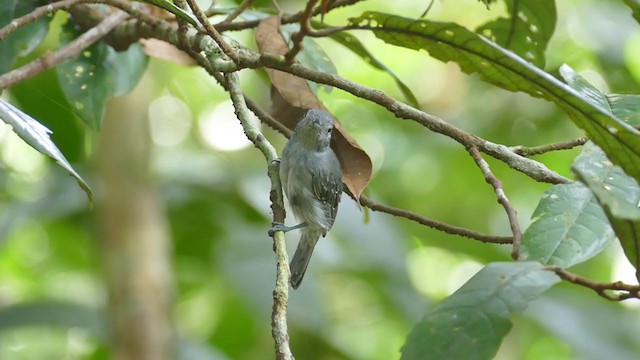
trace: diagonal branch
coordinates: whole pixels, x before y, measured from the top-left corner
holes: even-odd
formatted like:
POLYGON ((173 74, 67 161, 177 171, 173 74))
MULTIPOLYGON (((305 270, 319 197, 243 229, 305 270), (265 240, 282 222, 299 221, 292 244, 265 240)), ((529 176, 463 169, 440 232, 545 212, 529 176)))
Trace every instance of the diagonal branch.
POLYGON ((591 289, 601 296, 612 301, 620 301, 632 298, 640 299, 640 285, 634 285, 626 284, 620 281, 609 283, 603 283, 579 276, 579 275, 572 273, 558 266, 546 266, 545 269, 556 273, 563 280, 591 289), (617 293, 611 294, 612 291, 617 293))
POLYGON ((250 6, 251 6, 254 1, 255 0, 242 0, 244 1, 219 24, 230 23, 240 15, 250 6))
POLYGON ((4 89, 24 80, 32 77, 66 60, 74 58, 82 51, 102 38, 129 16, 126 12, 118 11, 110 15, 93 28, 84 33, 70 43, 53 53, 46 54, 35 60, 21 67, 0 76, 0 89, 4 89))
MULTIPOLYGON (((230 73, 225 75, 226 86, 234 106, 235 112, 242 125, 246 135, 263 154, 269 164, 268 173, 271 183, 270 197, 272 204, 273 218, 274 222, 283 223, 285 215, 282 190, 278 172, 279 167, 276 151, 255 125, 250 122, 249 110, 245 102, 243 93, 240 87, 237 73, 230 73)), ((287 316, 288 296, 290 276, 289 264, 284 235, 283 231, 276 231, 273 236, 277 263, 276 268, 276 285, 273 294, 272 325, 272 333, 276 346, 276 359, 281 360, 294 360, 289 345, 289 338, 286 318, 287 316)))
POLYGON ((513 235, 513 246, 511 255, 514 260, 518 260, 520 247, 522 238, 522 233, 517 218, 517 213, 514 207, 510 203, 503 189, 501 181, 491 172, 489 165, 482 157, 479 151, 476 147, 468 147, 467 149, 470 154, 482 172, 485 178, 485 181, 493 187, 498 201, 503 207, 505 209, 513 235))

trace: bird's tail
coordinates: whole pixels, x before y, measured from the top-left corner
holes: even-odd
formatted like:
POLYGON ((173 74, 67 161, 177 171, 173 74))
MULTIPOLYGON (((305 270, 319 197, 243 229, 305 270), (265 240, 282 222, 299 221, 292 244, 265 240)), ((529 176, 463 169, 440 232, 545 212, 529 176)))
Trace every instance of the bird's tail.
POLYGON ((298 288, 304 276, 313 252, 315 246, 322 232, 320 231, 307 228, 303 228, 301 231, 301 238, 290 265, 291 277, 291 284, 294 290, 298 288))

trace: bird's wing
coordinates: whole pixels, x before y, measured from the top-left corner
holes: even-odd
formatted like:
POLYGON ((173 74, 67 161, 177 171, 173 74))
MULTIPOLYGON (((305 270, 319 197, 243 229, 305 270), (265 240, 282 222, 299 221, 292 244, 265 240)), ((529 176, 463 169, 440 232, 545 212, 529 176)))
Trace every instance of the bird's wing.
POLYGON ((314 167, 312 173, 312 187, 314 195, 322 204, 326 217, 329 222, 327 230, 333 225, 336 217, 338 204, 340 200, 342 191, 342 177, 338 160, 332 152, 337 167, 336 171, 326 170, 328 169, 319 170, 314 167))

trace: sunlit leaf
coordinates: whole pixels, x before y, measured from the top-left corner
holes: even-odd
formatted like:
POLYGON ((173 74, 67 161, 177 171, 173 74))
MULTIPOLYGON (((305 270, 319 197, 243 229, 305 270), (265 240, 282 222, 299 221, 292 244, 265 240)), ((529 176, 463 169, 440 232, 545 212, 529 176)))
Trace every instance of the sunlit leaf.
POLYGON ((432 309, 412 330, 402 350, 402 360, 433 359, 493 359, 504 337, 512 327, 510 318, 512 313, 524 310, 530 302, 560 280, 555 274, 544 270, 538 262, 511 262, 509 263, 491 263, 484 268, 441 304, 432 309))
POLYGON ((602 209, 588 188, 578 183, 556 185, 545 192, 532 216, 534 220, 523 235, 522 252, 525 259, 538 261, 546 265, 557 265, 563 267, 569 267, 587 260, 600 252, 609 245, 614 238, 613 232, 602 209))
POLYGON ((510 15, 509 19, 501 17, 479 27, 476 31, 537 66, 543 69, 545 64, 545 51, 548 43, 555 29, 556 17, 555 0, 506 0, 507 11, 510 15))
POLYGON ((15 133, 28 144, 39 152, 52 158, 75 178, 79 185, 86 193, 91 203, 93 197, 92 192, 88 185, 72 167, 61 152, 51 140, 49 136, 51 131, 34 119, 0 98, 0 120, 10 125, 15 133))
MULTIPOLYGON (((85 50, 76 58, 65 62, 57 66, 57 71, 60 85, 73 109, 86 124, 95 129, 100 129, 104 115, 106 102, 109 97, 123 95, 132 89, 138 82, 146 69, 148 59, 138 44, 131 45, 125 52, 118 52, 103 42, 98 42, 85 50)), ((75 39, 80 33, 69 24, 63 28, 61 35, 61 41, 64 45, 75 39)))
MULTIPOLYGON (((16 59, 21 56, 26 56, 38 46, 47 33, 50 17, 42 17, 34 22, 18 29, 6 38, 0 41, 0 75, 11 69, 16 59)), ((40 5, 42 5, 40 0, 21 0, 19 1, 13 1, 3 2, 0 8, 0 28, 8 24, 14 19, 30 12, 40 5)))
POLYGON ((606 153, 613 162, 619 165, 636 180, 640 179, 640 132, 614 116, 604 109, 585 98, 583 93, 572 88, 513 53, 457 24, 417 20, 376 12, 366 12, 359 17, 351 19, 351 23, 362 29, 370 30, 379 38, 390 44, 418 50, 423 49, 428 51, 430 55, 442 61, 455 61, 465 73, 478 73, 484 80, 511 91, 522 91, 536 97, 541 97, 554 102, 564 110, 577 125, 586 131, 588 136, 606 153))
MULTIPOLYGON (((393 70, 388 67, 371 52, 367 49, 361 41, 355 36, 346 32, 342 31, 330 35, 330 38, 344 46, 357 55, 370 65, 389 74, 395 81, 398 87, 410 105, 415 107, 419 107, 418 101, 412 91, 400 78, 393 70)), ((314 27, 321 28, 325 28, 326 26, 319 22, 313 22, 314 27)))
POLYGON ((626 256, 636 269, 640 269, 640 209, 638 205, 640 201, 640 188, 635 180, 624 173, 618 166, 614 166, 600 149, 589 143, 584 148, 582 152, 575 162, 572 168, 579 180, 583 182, 591 191, 604 210, 624 250, 626 256))

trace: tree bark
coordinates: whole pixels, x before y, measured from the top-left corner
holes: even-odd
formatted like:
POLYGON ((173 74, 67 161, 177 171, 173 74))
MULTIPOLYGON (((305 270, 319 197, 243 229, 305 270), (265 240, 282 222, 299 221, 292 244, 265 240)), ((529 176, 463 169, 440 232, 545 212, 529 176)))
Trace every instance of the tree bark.
POLYGON ((143 79, 134 91, 125 97, 115 98, 110 101, 102 130, 99 135, 98 158, 102 197, 99 214, 101 226, 101 252, 108 294, 108 318, 112 340, 111 358, 118 360, 158 360, 174 358, 172 327, 170 316, 173 293, 173 281, 170 258, 171 249, 167 222, 163 204, 156 194, 150 169, 152 143, 149 134, 147 112, 150 94, 143 79))

